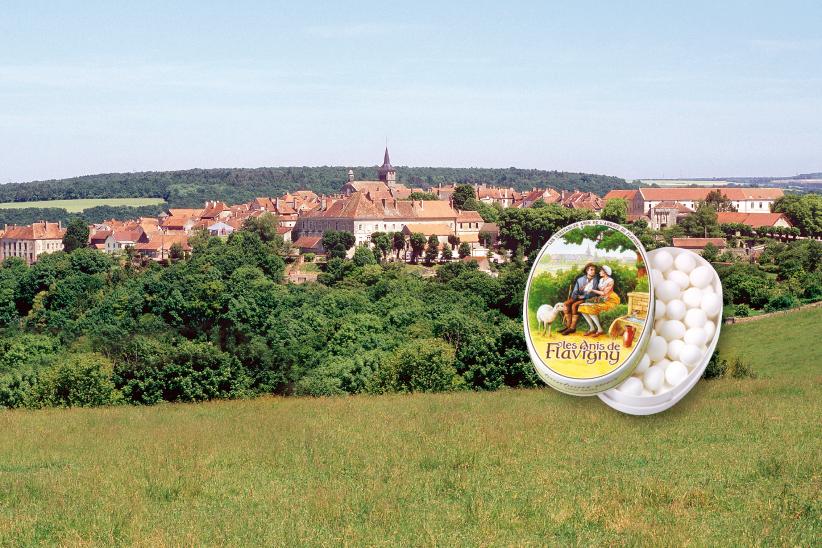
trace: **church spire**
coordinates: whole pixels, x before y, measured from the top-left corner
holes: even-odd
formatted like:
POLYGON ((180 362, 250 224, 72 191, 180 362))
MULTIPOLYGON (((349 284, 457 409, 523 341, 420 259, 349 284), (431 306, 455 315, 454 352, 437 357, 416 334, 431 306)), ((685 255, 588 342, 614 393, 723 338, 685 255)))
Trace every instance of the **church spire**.
POLYGON ((379 176, 379 180, 384 182, 390 186, 396 183, 396 171, 390 162, 389 153, 387 145, 386 146, 384 156, 384 160, 383 165, 379 168, 378 172, 379 176))
POLYGON ((391 167, 388 148, 386 145, 384 156, 384 160, 382 168, 383 167, 391 167))

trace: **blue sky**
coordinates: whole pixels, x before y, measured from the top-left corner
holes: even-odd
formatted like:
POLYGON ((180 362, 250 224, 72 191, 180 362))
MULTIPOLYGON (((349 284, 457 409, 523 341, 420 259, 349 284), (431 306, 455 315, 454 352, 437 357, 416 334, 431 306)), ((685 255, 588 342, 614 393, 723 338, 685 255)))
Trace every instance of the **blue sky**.
POLYGON ((822 169, 822 2, 801 2, 359 2, 355 4, 295 2, 4 2, 0 19, 0 183, 104 172, 286 165, 372 165, 380 162, 386 136, 396 165, 524 167, 605 173, 631 178, 785 175, 822 169))

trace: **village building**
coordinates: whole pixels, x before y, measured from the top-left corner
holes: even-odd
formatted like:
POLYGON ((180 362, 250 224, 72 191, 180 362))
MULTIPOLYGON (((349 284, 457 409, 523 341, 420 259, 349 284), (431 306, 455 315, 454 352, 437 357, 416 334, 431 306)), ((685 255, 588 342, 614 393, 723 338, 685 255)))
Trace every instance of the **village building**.
POLYGON ((144 243, 150 241, 145 231, 140 226, 132 226, 134 227, 117 229, 113 230, 104 241, 103 251, 110 254, 123 252, 127 248, 133 248, 139 243, 144 243))
POLYGON ((181 249, 184 253, 190 253, 192 249, 189 244, 187 234, 168 234, 160 233, 148 241, 142 242, 135 244, 135 249, 138 254, 143 257, 157 262, 169 260, 172 248, 175 244, 179 245, 181 249))
POLYGON ((50 253, 63 250, 63 238, 65 230, 60 223, 41 221, 28 226, 6 225, 0 240, 0 261, 13 257, 18 257, 30 265, 36 262, 43 253, 50 253))
POLYGON ((587 209, 598 212, 604 208, 605 202, 601 197, 592 192, 584 192, 577 190, 571 191, 561 191, 558 202, 565 207, 573 209, 587 209))
POLYGON ((675 247, 691 250, 697 252, 701 252, 709 243, 712 244, 719 249, 724 249, 728 246, 725 238, 672 238, 672 245, 675 247))
POLYGON ((721 224, 743 224, 753 228, 766 227, 781 227, 788 228, 793 226, 789 219, 783 213, 751 213, 729 212, 719 212, 717 215, 717 221, 721 224))
POLYGON ((769 213, 773 203, 784 195, 783 190, 776 188, 734 187, 712 188, 687 188, 643 188, 633 191, 612 191, 605 195, 606 200, 612 197, 623 197, 629 200, 629 213, 636 215, 648 214, 650 210, 663 202, 677 202, 694 211, 700 202, 705 201, 710 191, 718 191, 728 198, 739 213, 769 213), (632 192, 630 198, 622 193, 632 192))
POLYGON ((514 207, 526 208, 531 206, 538 201, 541 200, 547 204, 559 202, 561 198, 561 194, 552 188, 540 189, 534 187, 531 191, 520 194, 523 198, 514 204, 514 207))

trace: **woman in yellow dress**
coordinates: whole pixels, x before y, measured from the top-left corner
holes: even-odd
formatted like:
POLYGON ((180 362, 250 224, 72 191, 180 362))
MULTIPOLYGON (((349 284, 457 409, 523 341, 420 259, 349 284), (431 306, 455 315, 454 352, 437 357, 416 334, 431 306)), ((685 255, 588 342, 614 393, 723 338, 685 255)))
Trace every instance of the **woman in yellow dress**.
POLYGON ((614 280, 611 276, 612 272, 611 268, 604 264, 599 271, 600 280, 597 288, 591 292, 600 296, 594 298, 579 306, 579 311, 583 316, 591 329, 583 335, 590 336, 594 338, 604 334, 599 318, 599 314, 612 309, 620 304, 620 298, 614 290, 614 280))

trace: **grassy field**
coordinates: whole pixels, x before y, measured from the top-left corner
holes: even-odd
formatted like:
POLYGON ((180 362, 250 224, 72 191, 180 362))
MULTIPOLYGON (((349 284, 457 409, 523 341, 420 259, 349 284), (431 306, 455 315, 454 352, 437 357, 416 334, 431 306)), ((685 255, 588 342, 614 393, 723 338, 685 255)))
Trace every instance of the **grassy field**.
POLYGON ((818 350, 811 349, 808 328, 819 330, 822 310, 792 316, 790 329, 767 320, 724 328, 723 354, 758 352, 754 368, 764 376, 758 379, 703 381, 675 408, 654 417, 631 417, 612 411, 593 398, 573 398, 548 389, 430 395, 369 396, 331 399, 275 398, 202 404, 80 410, 7 411, 0 417, 0 545, 60 544, 69 545, 298 544, 462 545, 541 544, 748 545, 752 544, 813 545, 822 537, 820 493, 822 456, 822 369, 818 350))
POLYGON ((92 207, 105 205, 112 206, 134 206, 132 207, 164 204, 163 198, 104 198, 102 199, 87 199, 65 200, 38 201, 24 202, 12 202, 0 203, 0 209, 43 208, 64 208, 70 213, 78 213, 92 207))
POLYGON ((645 179, 640 181, 647 185, 651 185, 655 184, 661 187, 673 187, 696 186, 717 187, 729 185, 731 181, 719 180, 714 181, 681 179, 645 179))

